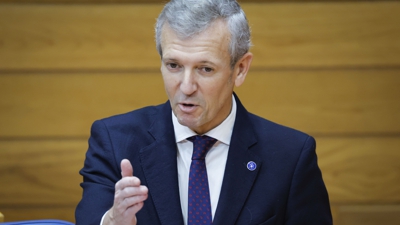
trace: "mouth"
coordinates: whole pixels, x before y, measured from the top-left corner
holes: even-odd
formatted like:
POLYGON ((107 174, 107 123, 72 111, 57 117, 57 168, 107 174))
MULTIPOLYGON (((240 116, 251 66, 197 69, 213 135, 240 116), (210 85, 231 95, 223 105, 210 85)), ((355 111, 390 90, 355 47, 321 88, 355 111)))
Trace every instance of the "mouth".
POLYGON ((194 105, 195 104, 186 103, 182 103, 180 104, 186 107, 193 107, 194 105))
POLYGON ((197 106, 197 105, 190 103, 179 103, 179 107, 182 112, 187 113, 192 113, 196 110, 197 106))

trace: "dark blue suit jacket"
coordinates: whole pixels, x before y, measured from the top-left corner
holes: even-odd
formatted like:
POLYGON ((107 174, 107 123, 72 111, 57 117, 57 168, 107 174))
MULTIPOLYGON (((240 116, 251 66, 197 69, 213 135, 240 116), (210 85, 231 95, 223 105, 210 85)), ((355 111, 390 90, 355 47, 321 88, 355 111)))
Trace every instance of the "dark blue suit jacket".
MULTIPOLYGON (((247 112, 235 95, 237 103, 237 112, 219 201, 212 225, 328 225, 332 224, 328 195, 317 162, 314 139, 306 134, 274 123, 247 112), (254 161, 258 167, 253 171, 247 169, 248 161, 254 161)), ((84 166, 80 172, 84 179, 82 184, 83 196, 76 210, 76 225, 99 225, 102 216, 113 204, 115 182, 121 179, 120 162, 125 158, 130 160, 134 168, 134 173, 149 190, 149 196, 142 209, 137 215, 138 225, 179 225, 183 224, 179 193, 177 170, 177 148, 174 136, 170 103, 168 102, 163 105, 148 107, 124 114, 97 121, 93 124, 84 166)))

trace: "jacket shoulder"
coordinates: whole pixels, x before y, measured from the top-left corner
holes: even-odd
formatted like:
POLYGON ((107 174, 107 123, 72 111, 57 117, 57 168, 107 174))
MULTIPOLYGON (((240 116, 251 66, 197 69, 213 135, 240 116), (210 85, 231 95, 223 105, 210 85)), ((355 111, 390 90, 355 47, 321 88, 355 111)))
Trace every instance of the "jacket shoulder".
POLYGON ((98 120, 101 121, 108 127, 116 127, 133 126, 138 125, 142 126, 146 124, 150 125, 154 119, 154 116, 160 112, 163 105, 159 105, 155 106, 149 106, 134 110, 126 113, 115 115, 98 120))
POLYGON ((257 136, 258 141, 263 145, 273 146, 278 149, 285 150, 292 152, 294 151, 298 151, 303 148, 306 143, 308 143, 315 146, 315 139, 311 136, 303 132, 293 128, 279 124, 258 116, 250 113, 249 116, 253 127, 257 136))
POLYGON ((299 130, 280 124, 266 119, 251 113, 249 113, 250 120, 253 124, 253 126, 257 131, 261 132, 261 131, 265 132, 270 135, 277 135, 281 136, 282 134, 287 135, 293 136, 297 136, 305 138, 309 137, 309 135, 299 130))

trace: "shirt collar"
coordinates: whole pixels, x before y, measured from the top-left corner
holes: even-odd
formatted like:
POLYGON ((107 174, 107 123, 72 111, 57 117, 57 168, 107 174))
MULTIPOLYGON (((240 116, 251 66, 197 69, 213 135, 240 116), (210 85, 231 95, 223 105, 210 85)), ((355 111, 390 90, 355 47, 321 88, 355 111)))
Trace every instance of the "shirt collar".
MULTIPOLYGON (((226 119, 223 122, 213 129, 204 134, 205 135, 209 136, 216 139, 225 144, 228 145, 230 144, 231 137, 236 116, 237 107, 235 99, 232 94, 232 109, 230 113, 226 119)), ((172 118, 174 129, 175 134, 176 142, 181 142, 192 136, 197 135, 194 131, 187 127, 180 124, 178 121, 177 117, 172 112, 172 118)))

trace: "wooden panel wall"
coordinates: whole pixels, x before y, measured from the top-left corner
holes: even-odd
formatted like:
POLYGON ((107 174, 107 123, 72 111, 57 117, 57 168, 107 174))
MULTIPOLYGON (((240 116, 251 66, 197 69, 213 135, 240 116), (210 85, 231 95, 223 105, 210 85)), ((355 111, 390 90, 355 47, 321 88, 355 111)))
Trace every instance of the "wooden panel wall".
MULTIPOLYGON (((319 161, 330 196, 336 225, 389 225, 400 224, 400 17, 400 2, 308 2, 294 3, 282 1, 281 3, 242 3, 253 30, 253 52, 255 56, 252 68, 244 85, 236 90, 248 110, 279 123, 299 129, 314 135, 317 140, 319 161)), ((82 166, 91 123, 97 119, 148 105, 160 104, 166 100, 159 71, 160 62, 153 43, 153 26, 162 4, 81 4, 0 4, 0 210, 5 216, 5 221, 51 218, 74 221, 74 209, 81 195, 79 170, 82 166)))

